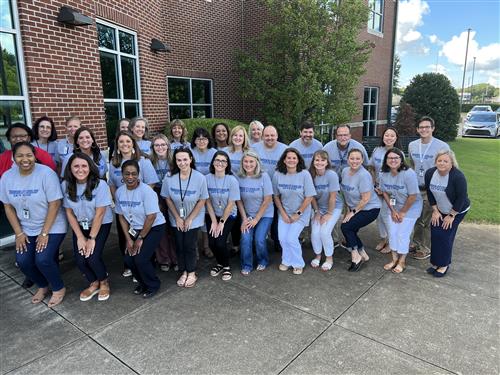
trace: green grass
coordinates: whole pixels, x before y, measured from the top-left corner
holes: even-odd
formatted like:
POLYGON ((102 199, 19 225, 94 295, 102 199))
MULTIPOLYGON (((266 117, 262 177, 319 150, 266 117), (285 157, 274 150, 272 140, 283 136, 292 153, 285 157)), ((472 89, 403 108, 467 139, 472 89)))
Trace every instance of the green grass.
POLYGON ((466 175, 468 186, 468 194, 471 201, 471 209, 464 219, 469 222, 500 224, 500 139, 457 138, 457 140, 450 143, 450 146, 456 154, 460 170, 466 175))

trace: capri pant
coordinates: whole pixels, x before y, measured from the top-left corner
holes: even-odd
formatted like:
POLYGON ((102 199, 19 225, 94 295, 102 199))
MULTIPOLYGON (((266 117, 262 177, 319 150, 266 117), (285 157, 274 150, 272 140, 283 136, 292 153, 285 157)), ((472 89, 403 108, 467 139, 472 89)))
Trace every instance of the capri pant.
POLYGON ((386 220, 388 224, 389 240, 389 245, 392 251, 399 253, 398 254, 404 255, 408 254, 411 235, 415 225, 417 218, 407 218, 405 217, 401 223, 397 223, 393 221, 391 217, 386 215, 386 220))

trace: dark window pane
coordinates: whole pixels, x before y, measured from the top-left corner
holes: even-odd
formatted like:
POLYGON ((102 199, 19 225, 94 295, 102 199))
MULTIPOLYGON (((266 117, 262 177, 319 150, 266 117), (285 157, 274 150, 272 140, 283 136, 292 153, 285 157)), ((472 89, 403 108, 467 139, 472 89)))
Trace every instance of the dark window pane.
POLYGON ((380 32, 382 31, 381 25, 382 27, 382 20, 380 15, 376 14, 374 16, 374 24, 373 29, 380 32))
POLYGON ((169 106, 170 118, 170 120, 179 119, 191 118, 191 111, 189 106, 169 106))
POLYGON ((168 78, 168 85, 169 103, 190 103, 189 80, 185 79, 173 78, 168 78))
POLYGON ((115 99, 119 98, 118 84, 117 77, 117 72, 116 55, 111 54, 103 52, 100 52, 101 73, 102 79, 103 92, 104 98, 111 98, 115 99))
POLYGON ((134 35, 121 31, 119 31, 119 35, 120 51, 124 53, 131 54, 135 54, 134 41, 134 35))
POLYGON ((369 107, 368 105, 364 105, 363 108, 363 120, 367 120, 368 119, 369 107))
POLYGON ((107 132, 108 146, 114 142, 114 138, 116 133, 116 129, 118 121, 121 117, 120 104, 118 103, 104 103, 106 120, 106 128, 107 132))
POLYGON ((14 36, 13 34, 4 33, 0 33, 0 51, 2 60, 2 64, 0 72, 0 95, 22 95, 20 79, 16 55, 16 46, 14 36))
POLYGON ((196 118, 212 118, 211 107, 207 106, 193 106, 193 117, 196 118))
POLYGON ((376 118, 376 106, 370 106, 370 110, 369 119, 371 120, 375 120, 376 118))
POLYGON ((192 96, 193 104, 211 104, 211 82, 203 80, 192 80, 192 96))
POLYGON ((363 103, 367 103, 369 102, 369 98, 370 90, 369 88, 365 88, 364 91, 364 96, 363 103))
POLYGON ((115 31, 113 28, 105 26, 101 24, 97 24, 98 40, 99 47, 101 47, 109 49, 116 50, 115 41, 115 31))
POLYGON ((368 124, 367 122, 363 122, 363 136, 368 136, 369 134, 369 129, 368 124))
POLYGON ((135 61, 134 59, 122 57, 121 60, 121 65, 123 88, 123 94, 125 99, 137 99, 136 80, 136 76, 135 61))
POLYGON ((137 103, 126 103, 124 104, 125 108, 125 117, 129 118, 130 119, 139 115, 139 104, 137 103))
POLYGON ((376 88, 372 88, 371 93, 371 101, 369 102, 373 103, 377 103, 378 90, 376 88))
POLYGON ((0 127, 9 127, 12 123, 19 122, 26 123, 26 117, 25 117, 23 101, 0 101, 0 127))
POLYGON ((13 19, 10 2, 10 0, 0 0, 0 28, 3 28, 10 29, 14 28, 13 19))

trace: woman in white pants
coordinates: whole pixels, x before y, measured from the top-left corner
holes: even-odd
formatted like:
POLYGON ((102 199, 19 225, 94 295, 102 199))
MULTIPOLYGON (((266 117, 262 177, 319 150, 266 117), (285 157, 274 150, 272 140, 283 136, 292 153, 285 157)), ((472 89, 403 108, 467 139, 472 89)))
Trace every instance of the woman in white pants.
POLYGON ((406 257, 409 251, 410 237, 417 219, 420 215, 423 203, 419 191, 417 175, 413 169, 409 168, 405 162, 403 152, 397 148, 391 148, 385 155, 380 176, 380 188, 383 193, 384 201, 382 205, 381 214, 385 216, 388 227, 389 246, 391 250, 392 261, 383 266, 385 270, 391 270, 395 273, 399 273, 403 272, 406 266, 406 257))
POLYGON ((311 241, 314 252, 316 256, 311 262, 311 268, 319 268, 323 250, 327 259, 321 266, 321 271, 327 271, 331 270, 333 263, 334 244, 332 235, 332 231, 342 212, 343 202, 339 193, 340 188, 338 175, 331 168, 329 157, 327 152, 323 150, 319 150, 314 153, 310 171, 316 191, 316 195, 311 202, 314 213, 311 226, 311 241))

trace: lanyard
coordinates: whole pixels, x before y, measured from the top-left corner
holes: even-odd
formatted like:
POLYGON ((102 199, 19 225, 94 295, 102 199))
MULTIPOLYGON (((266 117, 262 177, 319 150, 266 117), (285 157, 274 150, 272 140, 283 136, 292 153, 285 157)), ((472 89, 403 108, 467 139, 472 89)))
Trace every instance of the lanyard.
POLYGON ((133 189, 132 196, 130 199, 128 192, 129 188, 125 187, 125 194, 127 199, 128 207, 128 212, 129 224, 132 225, 132 220, 133 216, 132 214, 133 200, 136 191, 139 186, 139 184, 137 187, 133 189))
POLYGON ((218 188, 217 183, 217 178, 214 174, 214 183, 216 190, 217 195, 219 199, 218 204, 219 205, 217 205, 219 209, 222 209, 222 201, 223 189, 225 185, 226 175, 224 175, 224 179, 223 179, 221 188, 218 188))
POLYGON ((340 161, 340 168, 344 162, 344 158, 346 155, 349 149, 349 145, 350 141, 347 145, 345 152, 342 154, 341 150, 340 150, 338 142, 337 143, 337 149, 340 161))
POLYGON ((181 203, 183 206, 184 199, 187 193, 191 177, 192 173, 192 169, 191 168, 187 184, 183 195, 182 191, 182 187, 181 182, 180 171, 178 175, 179 185, 180 195, 181 203))
POLYGON ((419 150, 420 158, 421 168, 423 168, 422 163, 423 165, 424 158, 428 151, 434 140, 433 138, 430 143, 428 145, 423 154, 422 153, 422 143, 420 139, 419 146, 419 150))

